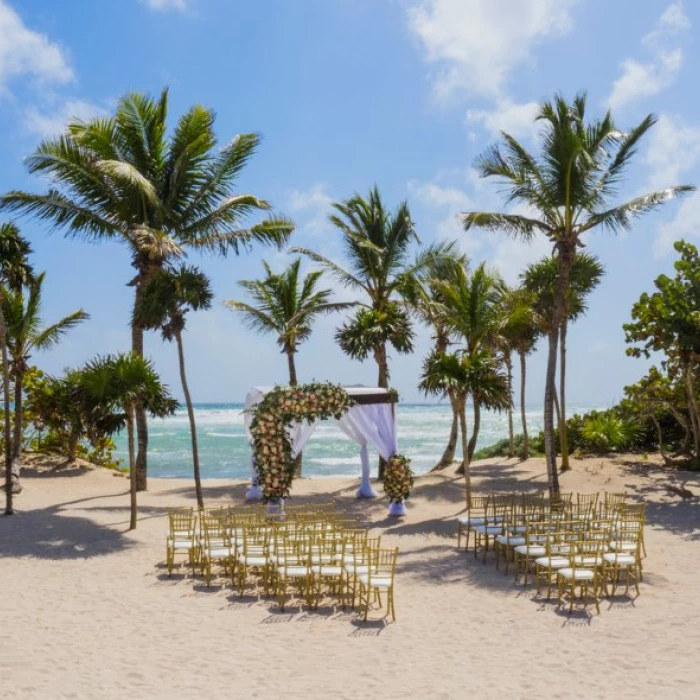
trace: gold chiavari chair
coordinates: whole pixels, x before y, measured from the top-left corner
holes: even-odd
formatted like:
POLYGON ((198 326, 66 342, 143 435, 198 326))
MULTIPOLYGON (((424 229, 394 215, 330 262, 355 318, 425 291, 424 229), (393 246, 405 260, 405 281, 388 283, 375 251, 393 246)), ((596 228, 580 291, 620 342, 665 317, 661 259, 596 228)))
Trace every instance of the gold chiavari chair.
POLYGON ((623 574, 625 578, 625 595, 629 595, 629 587, 633 582, 637 595, 639 595, 639 582, 642 576, 641 551, 641 530, 636 522, 623 522, 614 529, 610 543, 611 551, 603 554, 604 568, 603 572, 605 589, 608 596, 608 582, 612 587, 612 595, 614 596, 623 574))
POLYGON ((480 547, 482 552, 482 562, 486 561, 490 543, 495 541, 496 537, 503 534, 505 522, 512 518, 513 500, 513 496, 494 496, 488 496, 485 519, 483 524, 479 525, 475 525, 472 529, 475 535, 474 540, 474 554, 476 558, 480 547))
POLYGON ((359 588, 358 577, 362 574, 366 574, 369 570, 371 552, 380 549, 381 545, 381 536, 369 537, 362 543, 358 546, 356 542, 351 551, 344 546, 342 559, 345 576, 345 590, 351 602, 351 606, 354 610, 356 600, 359 595, 359 588))
POLYGON ((166 560, 169 577, 172 573, 176 554, 185 554, 194 573, 199 554, 199 548, 196 536, 196 526, 197 520, 192 509, 175 509, 168 512, 168 518, 169 528, 166 541, 166 560))
POLYGON ((372 597, 382 607, 381 594, 385 593, 387 597, 387 610, 391 611, 392 621, 396 621, 395 604, 395 572, 399 548, 392 549, 376 549, 370 550, 368 571, 358 575, 360 605, 361 611, 364 605, 363 620, 367 620, 372 597))
POLYGON ((551 521, 541 521, 537 522, 528 522, 525 535, 525 543, 514 547, 514 558, 515 578, 516 582, 520 577, 521 571, 523 575, 523 585, 527 585, 531 569, 536 559, 547 555, 547 548, 546 543, 548 538, 556 527, 551 521))
POLYGON ((212 568, 215 563, 221 564, 225 573, 233 572, 234 566, 233 556, 234 552, 227 527, 221 518, 202 516, 201 523, 203 536, 200 560, 201 572, 205 576, 207 588, 209 587, 212 579, 212 568))
POLYGON ((299 532, 291 534, 285 531, 277 545, 274 563, 274 579, 275 591, 279 606, 284 611, 286 598, 291 583, 304 598, 308 607, 311 608, 311 598, 312 576, 310 543, 308 539, 298 536, 299 532))
POLYGON ((465 536, 465 549, 469 549, 469 544, 470 534, 476 525, 483 525, 485 520, 488 501, 488 496, 472 496, 468 504, 467 513, 458 519, 458 528, 457 532, 458 538, 458 548, 461 548, 461 537, 465 536))
POLYGON ((558 607, 563 606, 567 593, 569 598, 569 613, 573 612, 573 605, 577 598, 586 603, 592 595, 597 612, 600 613, 599 596, 601 584, 602 551, 604 543, 601 539, 595 538, 575 541, 572 546, 573 552, 570 560, 571 566, 559 569, 557 573, 558 595, 558 607))
POLYGON ((237 579, 239 595, 243 596, 249 576, 262 577, 265 595, 269 595, 270 573, 271 564, 269 558, 269 541, 271 530, 264 525, 252 525, 245 528, 243 532, 243 542, 237 558, 237 579))

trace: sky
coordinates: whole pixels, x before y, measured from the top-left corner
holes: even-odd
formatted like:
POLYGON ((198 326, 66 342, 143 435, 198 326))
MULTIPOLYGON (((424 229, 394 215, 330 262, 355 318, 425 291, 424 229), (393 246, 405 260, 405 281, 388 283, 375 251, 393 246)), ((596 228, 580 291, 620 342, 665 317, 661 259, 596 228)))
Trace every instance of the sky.
MULTIPOLYGON (((525 265, 552 252, 545 240, 517 243, 499 234, 462 231, 458 215, 462 210, 497 210, 504 205, 498 186, 476 176, 474 160, 506 130, 533 148, 536 143, 535 115, 539 103, 560 91, 568 98, 585 89, 591 114, 602 115, 608 108, 623 131, 653 112, 659 119, 634 161, 619 197, 628 198, 652 188, 700 182, 700 96, 696 88, 700 56, 694 29, 700 26, 700 3, 677 0, 371 0, 79 0, 0 0, 0 189, 45 190, 47 182, 28 175, 22 160, 44 139, 57 135, 72 117, 87 118, 112 111, 119 97, 129 91, 157 93, 169 86, 171 123, 195 102, 215 109, 221 145, 238 133, 261 132, 262 146, 240 177, 236 190, 265 198, 297 224, 291 245, 310 247, 342 263, 339 234, 327 220, 331 204, 377 185, 392 208, 407 199, 422 243, 454 238, 474 263, 485 261, 514 284, 525 265)), ((588 314, 569 330, 569 404, 608 406, 620 398, 624 386, 644 374, 645 362, 626 357, 622 327, 641 292, 652 290, 655 277, 673 268, 673 240, 700 236, 700 192, 642 219, 624 236, 593 232, 587 247, 605 263, 606 277, 590 298, 588 314)), ((35 267, 46 270, 44 320, 49 323, 80 307, 92 316, 56 349, 33 358, 42 369, 55 374, 99 354, 128 350, 132 271, 127 250, 117 243, 91 244, 50 231, 45 223, 18 219, 35 250, 35 267)), ((245 298, 236 282, 261 276, 263 259, 279 270, 292 260, 288 252, 258 247, 249 254, 223 259, 191 257, 211 278, 216 297, 212 310, 191 315, 185 342, 190 384, 195 402, 241 402, 249 386, 285 382, 287 366, 272 336, 254 336, 222 301, 245 298)), ((332 338, 340 316, 323 318, 298 353, 299 380, 375 384, 374 362, 357 363, 344 356, 332 338)), ((413 356, 391 356, 391 381, 405 401, 425 400, 416 388, 422 360, 430 347, 429 332, 420 327, 413 356)), ((177 396, 181 396, 174 348, 150 332, 145 349, 177 396)), ((545 352, 541 347, 529 363, 528 400, 536 404, 543 397, 545 352)), ((340 300, 354 296, 327 279, 340 300)))

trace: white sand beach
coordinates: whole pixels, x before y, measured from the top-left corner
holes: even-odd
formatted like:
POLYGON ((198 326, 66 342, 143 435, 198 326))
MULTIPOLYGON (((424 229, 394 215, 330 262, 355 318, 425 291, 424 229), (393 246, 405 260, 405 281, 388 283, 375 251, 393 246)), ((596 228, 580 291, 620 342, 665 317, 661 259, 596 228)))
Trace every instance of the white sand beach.
MULTIPOLYGON (((648 502, 645 571, 640 598, 603 600, 600 616, 581 611, 570 616, 534 596, 533 589, 514 585, 512 578, 456 548, 455 518, 463 508, 463 481, 452 473, 418 478, 407 518, 387 519, 386 500, 358 501, 353 496, 354 480, 303 479, 294 484, 294 502, 337 500, 338 507, 365 514, 384 542, 401 547, 397 585, 397 622, 388 623, 377 610, 364 625, 353 612, 322 605, 316 613, 291 607, 282 613, 273 601, 239 595, 220 581, 210 589, 181 570, 168 579, 164 566, 167 507, 193 504, 193 484, 184 480, 150 479, 150 491, 141 495, 138 531, 128 534, 128 481, 103 469, 75 469, 56 475, 44 469, 27 469, 16 517, 0 518, 1 697, 30 699, 207 698, 469 698, 696 698, 700 685, 697 566, 700 561, 700 477, 668 472, 631 456, 612 460, 577 460, 562 480, 564 490, 623 490, 648 502), (684 499, 666 486, 683 484, 696 496, 684 499)), ((477 491, 542 488, 545 469, 540 459, 474 464, 477 491)), ((246 485, 223 481, 205 481, 206 504, 241 503, 246 485)))

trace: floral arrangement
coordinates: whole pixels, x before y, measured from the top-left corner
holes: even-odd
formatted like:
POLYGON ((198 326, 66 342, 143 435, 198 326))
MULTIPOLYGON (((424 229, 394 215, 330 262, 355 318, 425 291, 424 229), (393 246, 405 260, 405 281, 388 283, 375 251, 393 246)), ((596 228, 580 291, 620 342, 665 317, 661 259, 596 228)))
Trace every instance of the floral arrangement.
POLYGON ((286 430, 290 423, 306 420, 309 424, 318 419, 341 418, 353 404, 352 400, 342 387, 328 383, 313 383, 292 387, 274 387, 252 410, 253 416, 250 427, 255 462, 258 474, 258 481, 265 502, 274 502, 289 496, 293 475, 292 447, 286 430))
POLYGON ((410 496, 414 481, 414 475, 411 469, 410 464, 411 460, 403 455, 395 454, 388 460, 384 474, 384 491, 389 496, 391 503, 401 503, 410 496))

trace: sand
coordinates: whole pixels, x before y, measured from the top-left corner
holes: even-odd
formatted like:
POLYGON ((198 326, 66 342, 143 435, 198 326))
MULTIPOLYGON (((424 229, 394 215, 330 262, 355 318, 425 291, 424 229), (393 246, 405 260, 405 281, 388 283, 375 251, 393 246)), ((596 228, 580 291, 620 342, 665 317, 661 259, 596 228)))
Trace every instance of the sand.
MULTIPOLYGON (((140 515, 137 532, 128 533, 128 481, 105 470, 76 468, 58 473, 39 468, 26 470, 16 517, 0 518, 0 698, 46 699, 177 698, 696 698, 700 696, 700 477, 665 471, 649 461, 629 456, 613 459, 574 460, 574 470, 562 476, 563 489, 583 492, 624 489, 648 502, 647 558, 640 598, 632 601, 621 596, 602 603, 600 616, 581 611, 568 616, 480 560, 456 550, 455 518, 463 508, 463 481, 452 472, 419 478, 405 519, 388 519, 386 499, 369 502, 352 498, 357 481, 349 479, 303 479, 294 484, 294 502, 336 499, 340 507, 365 514, 386 544, 400 546, 396 623, 388 623, 378 612, 364 625, 353 614, 323 604, 317 613, 293 608, 282 614, 271 601, 239 596, 228 586, 212 586, 178 573, 169 579, 163 567, 166 507, 193 504, 192 482, 151 478, 148 492, 140 495, 140 515), (695 495, 684 499, 672 488, 683 484, 695 495)), ((527 461, 480 462, 473 466, 477 491, 543 488, 543 460, 527 461)), ((242 503, 245 484, 214 479, 205 483, 206 503, 242 503)))

